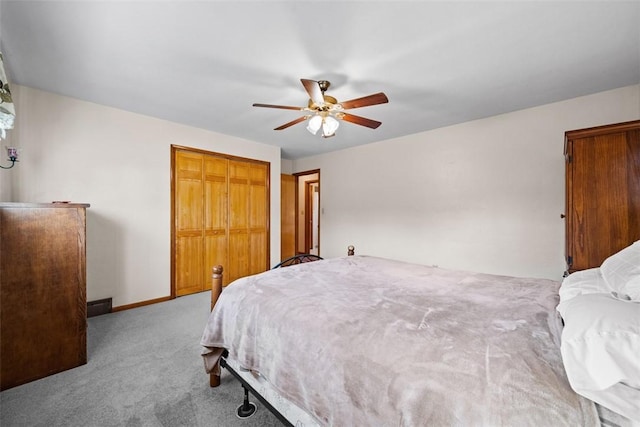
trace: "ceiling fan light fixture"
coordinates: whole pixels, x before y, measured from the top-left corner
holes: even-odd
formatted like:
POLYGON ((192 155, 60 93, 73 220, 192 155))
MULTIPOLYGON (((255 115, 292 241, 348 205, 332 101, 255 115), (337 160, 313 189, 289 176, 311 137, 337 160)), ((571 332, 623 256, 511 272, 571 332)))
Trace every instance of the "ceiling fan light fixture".
POLYGON ((322 126, 323 124, 323 118, 319 115, 316 114, 311 117, 308 122, 307 129, 309 132, 315 135, 322 126))
POLYGON ((335 117, 327 116, 322 121, 323 135, 321 136, 325 137, 329 137, 334 136, 336 130, 338 129, 339 125, 339 121, 334 118, 335 117))
POLYGON ((322 136, 325 138, 334 136, 336 131, 339 126, 339 121, 335 118, 325 113, 323 114, 316 114, 311 117, 308 122, 307 130, 315 136, 322 127, 322 136))

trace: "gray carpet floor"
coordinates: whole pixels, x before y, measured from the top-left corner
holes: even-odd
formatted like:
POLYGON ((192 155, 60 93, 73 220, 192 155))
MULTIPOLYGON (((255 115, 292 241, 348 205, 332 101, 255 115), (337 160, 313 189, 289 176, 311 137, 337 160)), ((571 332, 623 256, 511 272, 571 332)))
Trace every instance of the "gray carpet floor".
POLYGON ((1 392, 0 397, 0 423, 1 427, 52 426, 77 427, 98 426, 124 426, 131 427, 154 426, 172 427, 177 426, 281 426, 280 422, 254 398, 259 410, 251 417, 243 420, 236 418, 235 409, 242 403, 243 391, 239 382, 224 369, 220 387, 210 389, 200 353, 201 349, 199 343, 209 311, 209 291, 152 305, 94 317, 88 319, 88 364, 1 392))

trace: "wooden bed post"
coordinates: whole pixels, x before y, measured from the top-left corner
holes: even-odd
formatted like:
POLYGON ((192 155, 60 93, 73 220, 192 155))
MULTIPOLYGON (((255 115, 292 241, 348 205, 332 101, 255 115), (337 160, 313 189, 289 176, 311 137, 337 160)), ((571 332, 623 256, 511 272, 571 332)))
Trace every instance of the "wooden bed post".
MULTIPOLYGON (((212 311, 222 291, 223 273, 223 268, 221 265, 213 266, 212 273, 211 303, 211 309, 212 311)), ((217 365, 218 365, 214 371, 219 373, 210 373, 210 387, 216 387, 220 385, 220 367, 218 361, 217 365)))
POLYGON ((221 265, 217 265, 212 268, 212 278, 211 301, 211 309, 212 311, 222 291, 223 273, 223 268, 221 265))
POLYGON ((348 248, 348 256, 354 256, 355 252, 355 249, 353 245, 349 245, 348 248))

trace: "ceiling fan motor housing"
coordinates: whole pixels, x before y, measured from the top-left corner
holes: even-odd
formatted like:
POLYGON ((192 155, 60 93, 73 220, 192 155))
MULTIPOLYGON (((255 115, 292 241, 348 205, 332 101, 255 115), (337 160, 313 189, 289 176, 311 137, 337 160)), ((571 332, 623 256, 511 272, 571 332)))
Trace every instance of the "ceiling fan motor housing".
POLYGON ((321 80, 317 82, 319 86, 321 91, 324 93, 330 86, 330 82, 326 80, 321 80))

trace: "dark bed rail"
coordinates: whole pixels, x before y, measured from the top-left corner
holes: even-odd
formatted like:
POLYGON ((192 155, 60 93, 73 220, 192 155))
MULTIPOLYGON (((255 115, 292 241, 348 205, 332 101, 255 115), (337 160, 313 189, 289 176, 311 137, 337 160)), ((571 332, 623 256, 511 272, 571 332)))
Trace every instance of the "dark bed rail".
POLYGON ((318 255, 310 254, 298 254, 284 260, 272 268, 273 269, 294 265, 302 263, 311 262, 324 259, 318 255))

